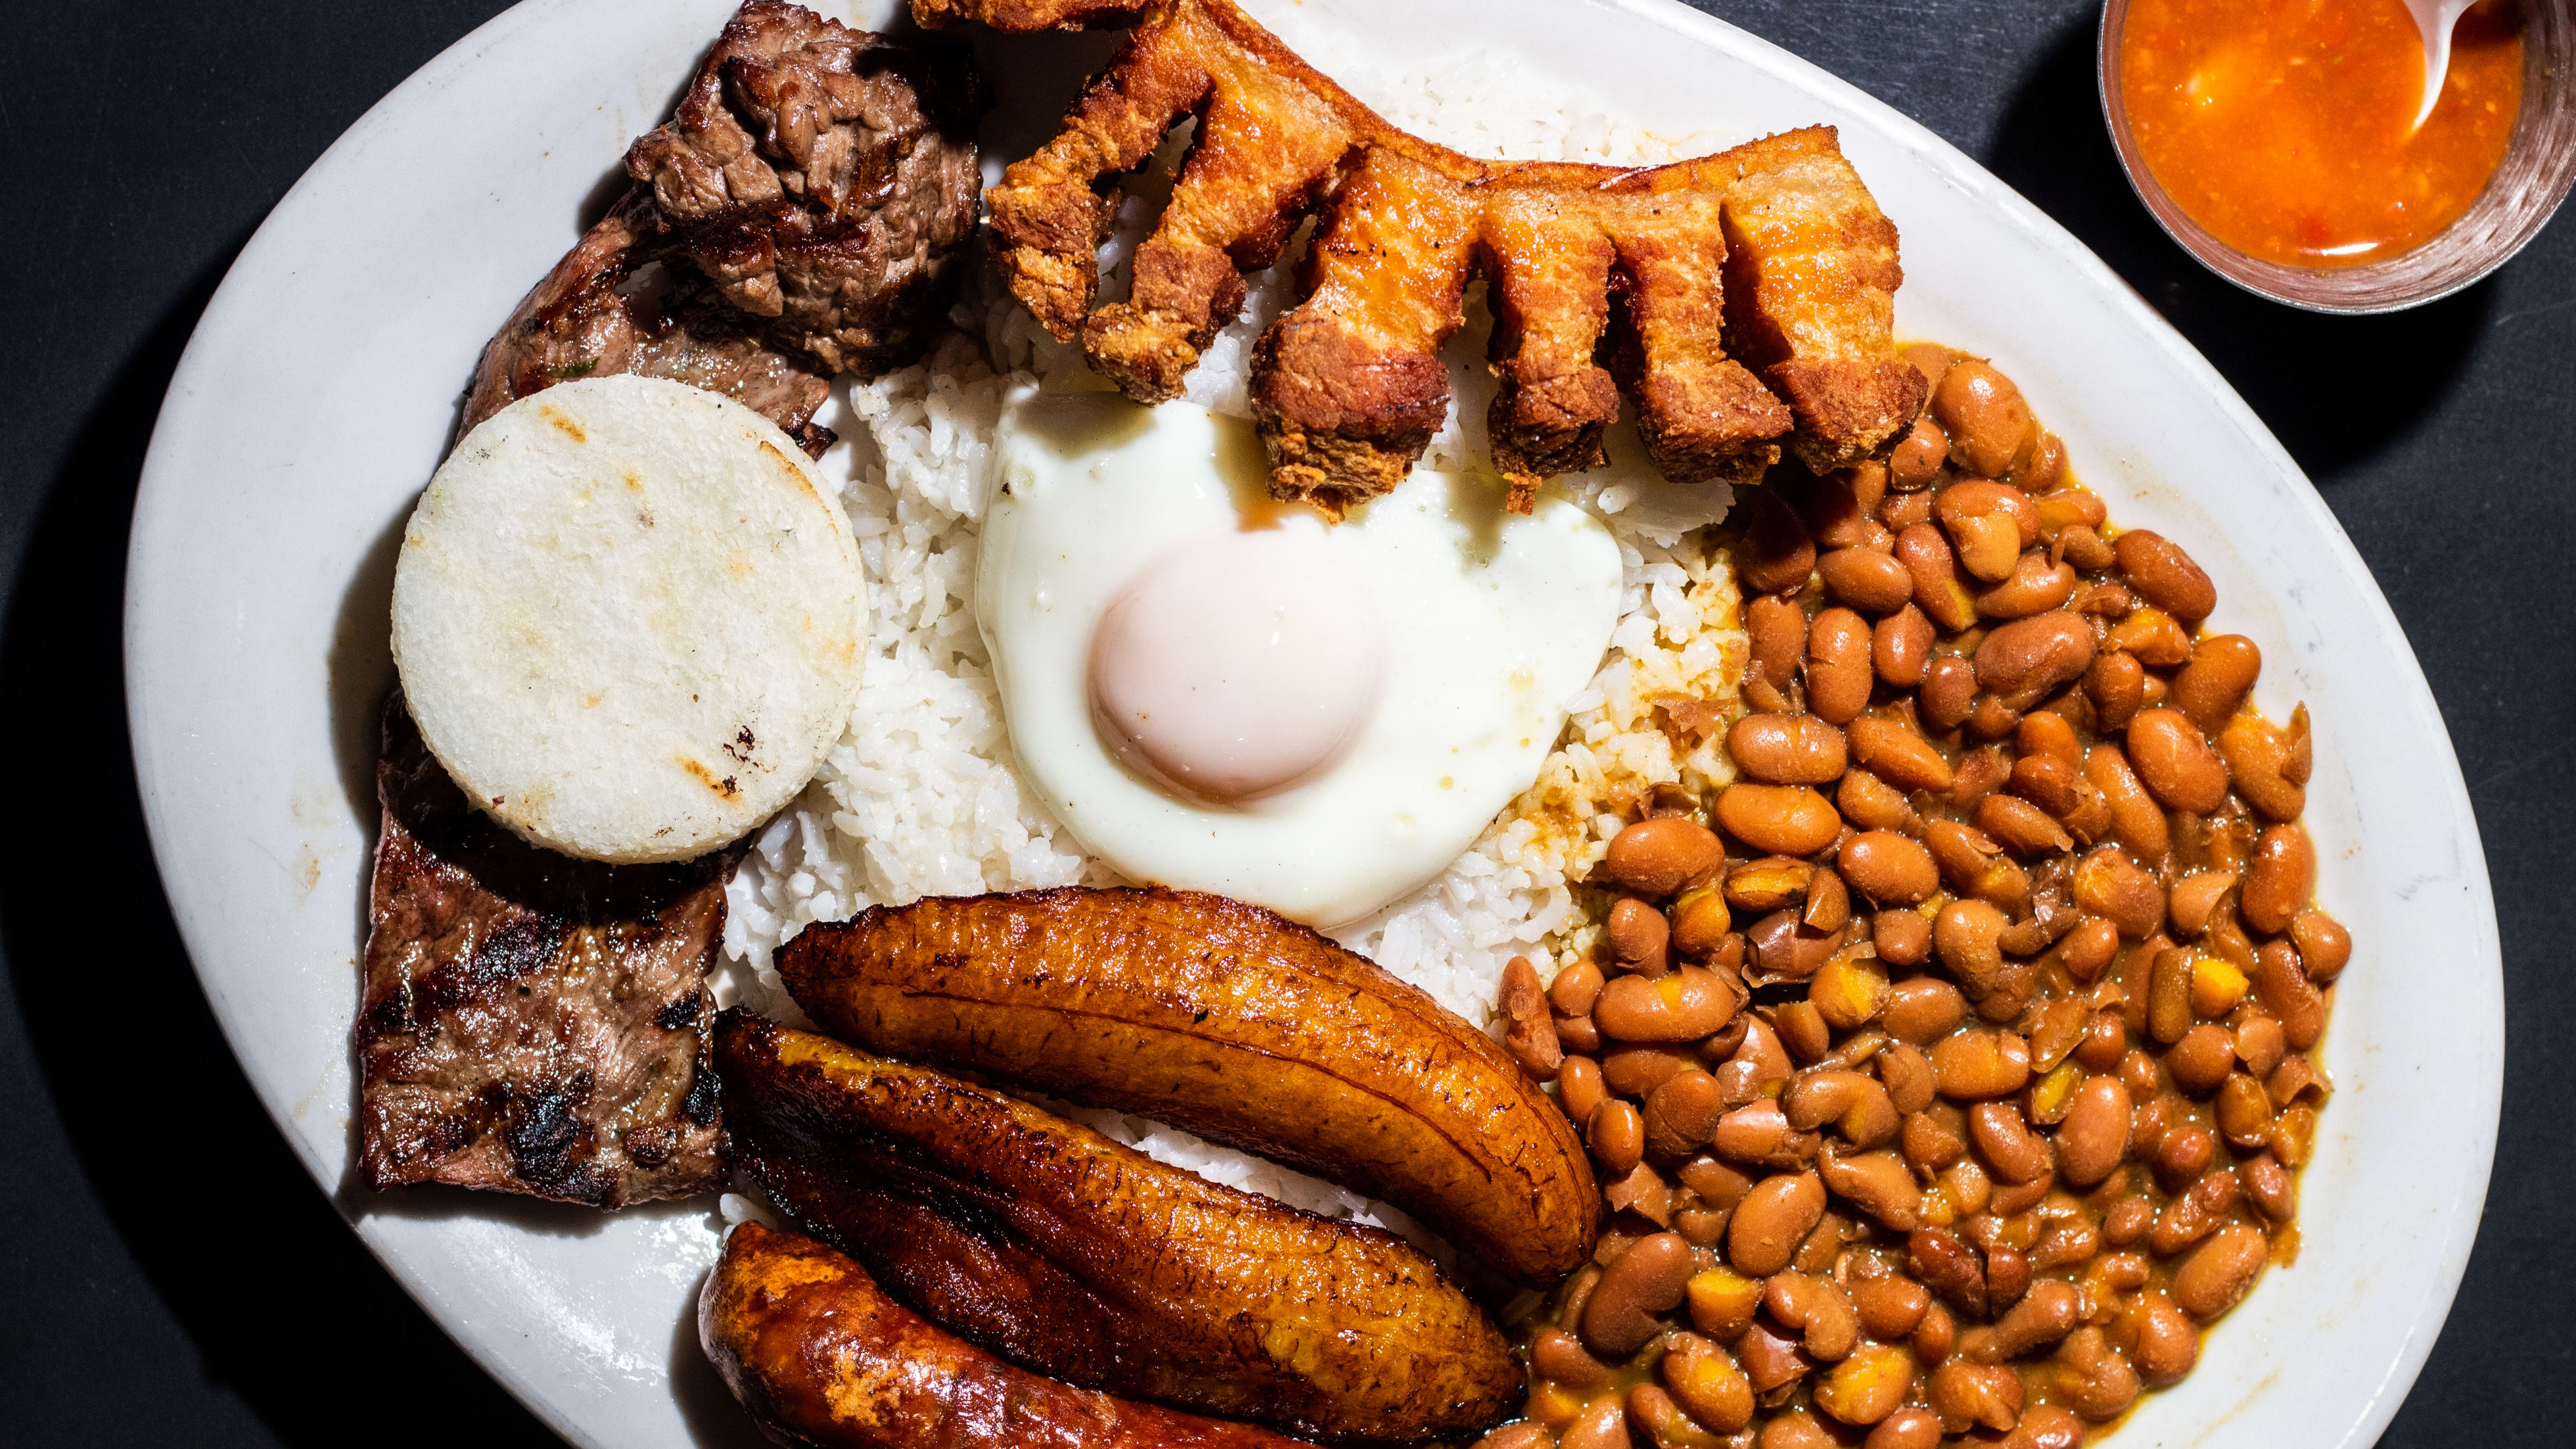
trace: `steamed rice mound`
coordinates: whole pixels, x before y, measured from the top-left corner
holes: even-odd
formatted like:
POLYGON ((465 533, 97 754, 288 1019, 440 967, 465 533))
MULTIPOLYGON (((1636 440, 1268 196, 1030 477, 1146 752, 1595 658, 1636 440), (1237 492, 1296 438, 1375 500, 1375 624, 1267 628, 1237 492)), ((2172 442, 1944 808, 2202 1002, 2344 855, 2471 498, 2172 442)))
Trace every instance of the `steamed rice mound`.
MULTIPOLYGON (((972 606, 976 546, 1004 392, 1030 380, 1055 391, 1096 388, 1076 349, 1053 342, 1009 298, 986 293, 960 303, 955 334, 925 364, 850 390, 825 421, 851 440, 827 459, 874 584, 871 640, 858 712, 806 794, 762 832, 730 891, 724 991, 791 1021, 802 1019, 770 966, 773 951, 807 924, 922 896, 1121 882, 1085 857, 1018 779, 972 606)), ((1709 532, 1733 501, 1724 485, 1670 486, 1646 471, 1634 430, 1620 426, 1607 439, 1614 467, 1553 482, 1601 516, 1620 545, 1625 574, 1620 616, 1600 671, 1568 705, 1569 721, 1536 780, 1440 878, 1337 936, 1469 1020, 1491 1026, 1500 974, 1513 955, 1529 956, 1543 977, 1591 948, 1597 929, 1577 899, 1577 885, 1661 784, 1709 792, 1734 778, 1722 741, 1749 651, 1732 570, 1709 532)), ((1525 67, 1482 55, 1411 78, 1392 78, 1349 37, 1303 29, 1293 9, 1276 20, 1282 38, 1402 127, 1474 154, 1640 165, 1721 147, 1739 136, 1658 138, 1604 122, 1605 98, 1576 95, 1525 67)), ((1156 1157, 1311 1210, 1373 1221, 1422 1237, 1394 1208, 1143 1119, 1080 1110, 1070 1114, 1156 1157)), ((1251 277, 1243 318, 1216 338, 1186 382, 1189 400, 1233 416, 1250 416, 1245 387, 1252 342, 1289 299, 1294 251, 1277 269, 1251 277)), ((1432 442, 1424 467, 1484 469, 1487 317, 1471 293, 1468 325, 1447 351, 1454 393, 1449 424, 1432 442)), ((1127 255, 1157 213, 1181 148, 1179 137, 1133 181, 1103 276, 1103 300, 1123 294, 1127 255)))

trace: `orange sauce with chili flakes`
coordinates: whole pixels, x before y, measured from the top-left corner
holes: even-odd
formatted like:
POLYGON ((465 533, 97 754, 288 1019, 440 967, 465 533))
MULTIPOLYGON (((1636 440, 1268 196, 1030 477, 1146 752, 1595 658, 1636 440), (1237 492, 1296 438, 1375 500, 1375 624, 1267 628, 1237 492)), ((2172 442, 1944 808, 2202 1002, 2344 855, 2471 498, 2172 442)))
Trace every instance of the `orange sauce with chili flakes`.
POLYGON ((2460 21, 2441 101, 2420 130, 2407 134, 2423 94, 2423 51, 2419 34, 2402 0, 2133 0, 2120 36, 2121 97, 2138 152, 2176 205, 2223 242, 2254 257, 2298 267, 2340 267, 2387 259, 2426 241, 2470 207, 2503 156, 2521 101, 2524 50, 2511 0, 2483 0, 2460 21))

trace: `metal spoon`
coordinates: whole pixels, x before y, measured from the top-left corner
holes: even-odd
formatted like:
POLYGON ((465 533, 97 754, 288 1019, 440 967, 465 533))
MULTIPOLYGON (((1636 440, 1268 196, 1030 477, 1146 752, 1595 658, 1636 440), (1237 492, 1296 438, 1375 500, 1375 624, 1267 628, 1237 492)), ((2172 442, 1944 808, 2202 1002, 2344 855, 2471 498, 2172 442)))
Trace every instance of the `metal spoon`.
POLYGON ((2450 56, 2452 30, 2474 0, 2403 0, 2421 32, 2423 44, 2425 79, 2421 108, 2409 129, 2409 135, 2424 124, 2435 108, 2445 83, 2450 56))

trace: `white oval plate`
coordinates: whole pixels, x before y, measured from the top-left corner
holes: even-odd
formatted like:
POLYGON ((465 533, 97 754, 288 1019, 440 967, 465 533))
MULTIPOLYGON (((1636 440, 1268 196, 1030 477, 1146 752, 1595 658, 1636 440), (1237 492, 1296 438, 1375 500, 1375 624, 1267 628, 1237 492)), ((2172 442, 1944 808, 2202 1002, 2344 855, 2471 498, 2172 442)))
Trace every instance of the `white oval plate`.
MULTIPOLYGON (((168 392, 144 474, 131 543, 126 643, 132 736, 145 808, 166 889, 206 990, 253 1084, 305 1163, 373 1250, 482 1365, 575 1443, 631 1449, 754 1438, 696 1349, 688 1305, 717 1241, 707 1203, 604 1213, 439 1189, 376 1196, 351 1186, 351 1027, 372 835, 372 708, 388 680, 386 599, 400 522, 443 451, 460 391, 488 334, 572 241, 631 138, 658 121, 731 8, 726 1, 531 0, 487 24, 407 80, 338 141, 275 209, 210 303, 168 392)), ((2308 820, 2321 845, 2320 893, 2358 940, 2324 1056, 2338 1087, 2304 1182, 2302 1254, 2231 1315, 2184 1386, 2146 1401, 2119 1442, 2170 1444, 2368 1445, 2387 1422, 2434 1340, 2468 1254, 2487 1182, 2502 1079, 2501 971, 2485 868, 2457 764, 2419 667, 2360 560, 2296 466, 2217 373, 2069 234, 1925 129, 1791 55, 1667 0, 1253 1, 1291 35, 1337 26, 1422 65, 1472 42, 1510 47, 1627 118, 1671 134, 1738 135, 1828 121, 1904 236, 1901 331, 1991 354, 2025 389, 2121 522, 2165 530, 2198 556, 2221 588, 2220 626, 2254 636, 2268 660, 2260 701, 2276 717, 2304 698, 2318 726, 2308 820)), ((1038 36, 998 45, 1006 97, 1024 68, 1088 64, 1107 41, 1038 36)), ((892 0, 863 0, 846 19, 881 25, 892 0)))

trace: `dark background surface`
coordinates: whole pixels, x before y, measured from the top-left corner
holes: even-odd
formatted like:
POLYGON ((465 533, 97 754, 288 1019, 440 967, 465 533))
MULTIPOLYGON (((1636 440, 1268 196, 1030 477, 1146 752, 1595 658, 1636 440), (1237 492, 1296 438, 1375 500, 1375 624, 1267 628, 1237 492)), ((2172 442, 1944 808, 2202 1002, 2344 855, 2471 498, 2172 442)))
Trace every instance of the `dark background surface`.
MULTIPOLYGON (((259 1109, 195 984, 157 886, 130 777, 118 648, 125 532, 158 399, 202 307, 251 230, 312 160, 385 91, 502 6, 498 0, 210 4, 119 0, 68 7, 0 0, 0 141, 13 161, 0 261, 19 341, 0 403, 0 758, 12 761, 0 917, 0 1439, 15 1445, 296 1446, 547 1443, 546 1430, 471 1364, 358 1245, 259 1109)), ((2500 275, 2448 301, 2388 319, 2317 318, 2247 298, 2203 271, 2158 231, 2119 175, 2096 108, 2090 4, 1861 0, 1698 0, 1913 115, 1990 167, 2090 245, 2213 360, 2313 478, 2393 603, 2439 699, 2476 806, 2500 915, 2509 1006, 2506 1107, 2485 1220, 2457 1306, 2385 1445, 2564 1445, 2567 1372, 2576 1351, 2576 1259, 2566 1240, 2576 1144, 2555 1128, 2573 1083, 2564 1051, 2576 1013, 2562 932, 2576 863, 2576 587, 2576 222, 2564 217, 2500 275)))

